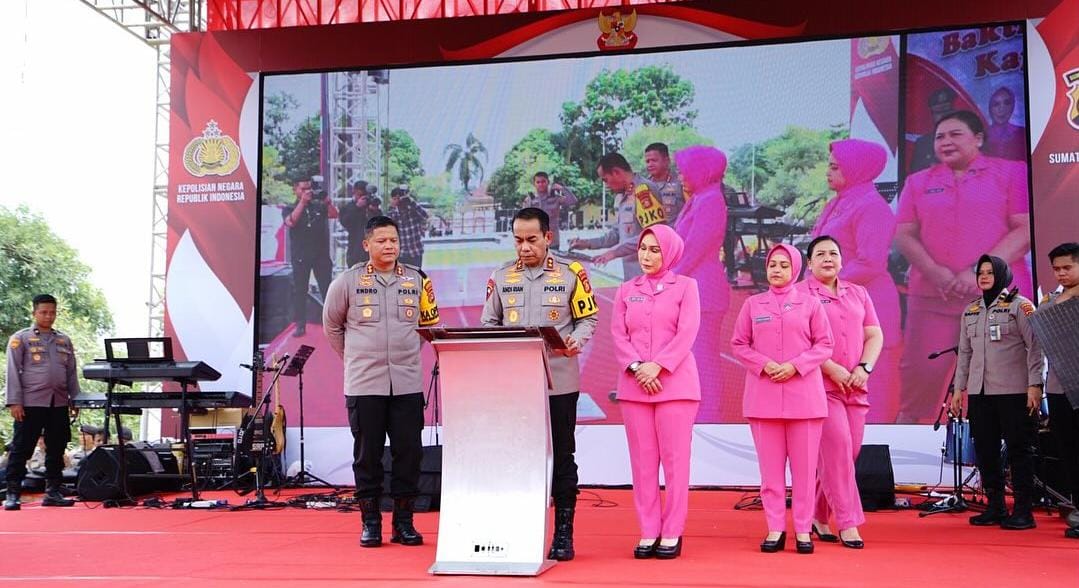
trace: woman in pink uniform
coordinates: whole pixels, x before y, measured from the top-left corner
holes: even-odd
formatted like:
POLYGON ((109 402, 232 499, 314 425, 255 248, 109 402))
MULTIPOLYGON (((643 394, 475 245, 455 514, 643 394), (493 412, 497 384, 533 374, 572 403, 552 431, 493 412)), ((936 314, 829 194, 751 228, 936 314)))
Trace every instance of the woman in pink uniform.
POLYGON ((971 270, 983 252, 1007 260, 1022 295, 1033 298, 1031 270, 1025 258, 1030 249, 1030 221, 1026 164, 981 155, 985 134, 983 122, 971 111, 958 111, 946 115, 937 122, 933 147, 940 163, 908 177, 900 197, 897 216, 896 246, 911 264, 903 352, 899 367, 903 387, 898 422, 930 422, 943 400, 953 362, 945 359, 927 360, 927 354, 955 346, 959 338, 959 317, 970 300, 981 295, 971 270))
POLYGON ((796 290, 818 299, 826 310, 834 344, 831 357, 822 364, 828 409, 821 436, 816 505, 813 530, 822 540, 833 542, 837 540, 827 527, 830 516, 834 510, 840 540, 844 546, 860 550, 864 545, 857 528, 865 521, 855 477, 854 463, 861 446, 869 404, 867 382, 883 347, 884 338, 872 300, 866 288, 839 278, 843 273, 845 257, 838 242, 832 236, 822 235, 810 242, 807 252, 809 275, 796 285, 796 290))
POLYGON ((700 325, 700 300, 696 281, 670 270, 683 254, 683 241, 669 226, 658 224, 645 230, 639 238, 638 257, 643 275, 623 283, 617 291, 611 326, 618 364, 624 367, 618 379, 617 394, 626 430, 632 470, 634 500, 641 530, 641 539, 634 551, 635 558, 671 559, 680 555, 683 531, 687 516, 691 437, 700 398, 700 386, 696 363, 691 349, 700 325), (666 488, 666 504, 661 510, 658 472, 662 462, 666 488))
POLYGON ((705 422, 717 422, 721 416, 720 405, 722 388, 721 327, 730 302, 730 288, 724 266, 720 259, 727 223, 727 209, 722 183, 727 163, 725 154, 716 148, 707 146, 692 146, 674 153, 684 188, 692 195, 681 212, 675 228, 686 244, 682 259, 672 268, 676 273, 690 277, 697 281, 701 294, 701 323, 707 326, 697 336, 693 350, 698 363, 702 393, 698 420, 705 422))
POLYGON ((894 281, 888 270, 889 255, 895 233, 896 223, 895 215, 873 183, 885 167, 888 155, 886 149, 877 143, 855 139, 831 142, 827 180, 829 188, 836 191, 836 196, 826 204, 813 229, 812 236, 830 235, 843 251, 843 264, 840 276, 844 281, 863 286, 875 304, 888 351, 876 368, 874 405, 869 416, 876 422, 894 422, 899 393, 895 370, 898 359, 898 347, 901 340, 899 295, 894 281))
POLYGON ((747 369, 743 399, 743 414, 749 421, 758 457, 761 480, 761 496, 769 532, 761 547, 762 552, 776 552, 785 548, 785 469, 789 459, 792 481, 792 508, 798 553, 813 553, 813 546, 810 535, 815 499, 816 475, 823 422, 828 413, 824 384, 820 367, 832 355, 833 341, 825 310, 818 299, 795 289, 794 285, 802 266, 801 253, 792 246, 778 243, 769 250, 766 260, 769 291, 749 297, 740 310, 731 342, 733 353, 747 369))

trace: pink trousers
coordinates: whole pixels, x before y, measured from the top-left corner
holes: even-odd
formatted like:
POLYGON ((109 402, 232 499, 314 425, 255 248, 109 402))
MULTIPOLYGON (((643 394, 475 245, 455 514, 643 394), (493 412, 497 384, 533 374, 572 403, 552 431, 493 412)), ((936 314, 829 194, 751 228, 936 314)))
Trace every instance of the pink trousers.
POLYGON ((827 396, 828 404, 828 415, 824 421, 821 435, 817 485, 815 519, 826 524, 834 510, 837 529, 842 530, 862 525, 865 521, 856 481, 854 464, 862 444, 868 406, 841 392, 829 391, 827 396))
POLYGON ((721 349, 725 349, 729 344, 729 336, 724 340, 722 329, 725 312, 715 312, 702 307, 700 324, 709 326, 699 330, 693 346, 693 354, 696 360, 701 388, 700 408, 697 416, 698 422, 721 422, 723 395, 723 365, 725 361, 721 355, 721 349))
POLYGON ((934 299, 912 295, 907 298, 907 314, 904 347, 899 367, 902 388, 897 422, 902 424, 911 423, 931 423, 939 411, 952 376, 957 355, 949 353, 932 360, 928 359, 928 354, 957 346, 960 326, 964 305, 956 309, 954 303, 942 303, 934 299))
POLYGON ((761 479, 761 499, 765 512, 769 532, 783 532, 786 528, 786 467, 789 459, 792 482, 792 512, 795 533, 810 533, 814 513, 816 476, 822 428, 825 419, 759 419, 749 418, 749 423, 756 448, 761 479))
POLYGON ((641 531, 641 538, 676 538, 683 534, 688 512, 689 479, 692 431, 699 404, 696 400, 674 400, 653 403, 622 401, 620 405, 627 436, 632 474, 634 501, 641 531), (659 488, 659 469, 662 463, 666 491, 665 504, 661 507, 659 488))

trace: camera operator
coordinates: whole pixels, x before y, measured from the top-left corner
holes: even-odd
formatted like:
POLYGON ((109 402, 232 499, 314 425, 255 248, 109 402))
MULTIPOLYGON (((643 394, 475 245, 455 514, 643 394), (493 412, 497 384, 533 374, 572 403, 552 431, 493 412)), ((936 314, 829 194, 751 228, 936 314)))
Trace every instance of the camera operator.
POLYGON ((350 267, 358 263, 366 261, 368 257, 362 246, 367 220, 382 213, 377 212, 373 215, 369 214, 368 207, 368 199, 373 198, 377 191, 377 187, 361 180, 354 183, 352 187, 352 199, 341 207, 339 213, 339 222, 348 234, 346 256, 346 263, 350 267))
POLYGON ((418 204, 411 196, 407 187, 403 186, 392 189, 390 207, 388 216, 398 224, 400 243, 400 261, 416 268, 421 268, 424 251, 423 238, 429 217, 429 213, 418 204))
POLYGON ((293 316, 295 323, 294 338, 306 334, 306 302, 312 271, 318 285, 320 297, 324 297, 331 281, 332 265, 329 249, 329 218, 338 218, 338 210, 326 196, 321 176, 314 176, 310 179, 295 180, 293 186, 296 202, 282 210, 285 224, 288 228, 290 247, 290 258, 293 274, 293 316))

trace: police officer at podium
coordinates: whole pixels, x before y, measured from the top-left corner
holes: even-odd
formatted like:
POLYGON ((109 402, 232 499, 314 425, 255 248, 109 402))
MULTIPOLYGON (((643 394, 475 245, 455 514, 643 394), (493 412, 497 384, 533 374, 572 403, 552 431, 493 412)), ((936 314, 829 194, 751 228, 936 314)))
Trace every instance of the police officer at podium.
POLYGON ((19 510, 21 485, 26 474, 26 464, 43 432, 45 441, 46 493, 41 506, 74 506, 74 501, 65 498, 60 490, 66 445, 70 440, 69 414, 78 414, 71 401, 80 391, 73 345, 70 337, 52 327, 56 317, 57 301, 52 295, 43 294, 33 297, 33 326, 20 330, 9 338, 7 353, 6 404, 15 422, 11 453, 6 474, 7 489, 4 510, 19 510))
POLYGON ((579 262, 571 263, 555 257, 548 250, 552 237, 549 214, 538 208, 530 207, 518 211, 511 222, 518 259, 497 268, 487 283, 487 298, 482 311, 482 323, 487 326, 554 326, 567 344, 567 350, 553 352, 549 362, 554 386, 549 393, 549 405, 553 459, 552 495, 555 507, 555 530, 548 558, 563 561, 574 559, 573 530, 578 481, 577 466, 574 460, 576 412, 580 380, 578 356, 596 328, 598 310, 586 270, 579 262))
POLYGON ((353 469, 363 524, 361 547, 379 547, 382 543, 382 520, 379 505, 384 473, 382 462, 385 439, 389 436, 392 458, 391 493, 394 499, 391 542, 407 545, 422 545, 423 539, 413 526, 413 509, 418 490, 422 453, 421 435, 424 424, 423 374, 420 355, 421 339, 415 328, 437 324, 439 317, 432 284, 422 270, 398 262, 400 246, 396 222, 385 216, 375 216, 367 222, 363 247, 370 257, 368 264, 353 267, 338 276, 329 286, 323 313, 324 332, 331 346, 344 359, 344 387, 350 427, 354 440, 353 469))
POLYGON ((998 525, 1005 529, 1018 530, 1035 528, 1036 524, 1032 515, 1034 480, 1033 446, 1036 440, 1036 417, 1042 396, 1044 357, 1028 319, 1035 309, 1030 300, 1006 290, 1013 280, 1007 261, 990 255, 983 255, 976 266, 977 284, 984 294, 970 303, 962 316, 953 396, 951 400, 953 413, 959 414, 964 393, 968 398, 968 412, 977 465, 989 503, 985 512, 970 518, 970 524, 980 526, 998 525), (1004 499, 1004 477, 1000 459, 1002 440, 1006 442, 1014 499, 1013 513, 1009 516, 1004 499))

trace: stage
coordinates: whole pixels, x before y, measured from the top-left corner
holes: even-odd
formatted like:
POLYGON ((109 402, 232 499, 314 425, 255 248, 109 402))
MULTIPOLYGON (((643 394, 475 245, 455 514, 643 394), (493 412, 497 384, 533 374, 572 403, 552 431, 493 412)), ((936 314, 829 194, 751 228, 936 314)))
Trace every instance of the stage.
MULTIPOLYGON (((815 555, 796 555, 791 536, 785 552, 764 555, 757 547, 765 533, 763 512, 733 510, 741 492, 696 490, 691 493, 690 512, 682 558, 672 561, 631 559, 637 531, 630 490, 585 489, 580 496, 576 525, 576 560, 558 564, 539 578, 430 576, 426 571, 434 560, 438 513, 418 513, 415 526, 426 536, 423 547, 405 547, 389 543, 389 514, 384 514, 384 546, 373 550, 358 547, 360 513, 290 508, 240 512, 218 509, 103 508, 100 503, 81 503, 72 508, 42 508, 39 495, 24 496, 22 511, 0 513, 1 584, 12 586, 156 586, 160 584, 210 586, 382 586, 426 583, 454 586, 488 585, 659 586, 1070 586, 1079 578, 1079 541, 1063 538, 1064 520, 1039 509, 1037 530, 1013 531, 969 526, 966 513, 919 518, 915 510, 869 513, 861 532, 868 547, 860 551, 817 541, 815 555)), ((244 498, 227 491, 205 495, 242 505, 244 498)), ((291 489, 275 499, 283 500, 301 493, 291 489)))

